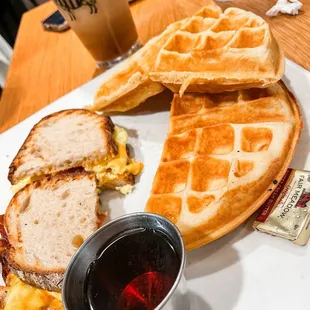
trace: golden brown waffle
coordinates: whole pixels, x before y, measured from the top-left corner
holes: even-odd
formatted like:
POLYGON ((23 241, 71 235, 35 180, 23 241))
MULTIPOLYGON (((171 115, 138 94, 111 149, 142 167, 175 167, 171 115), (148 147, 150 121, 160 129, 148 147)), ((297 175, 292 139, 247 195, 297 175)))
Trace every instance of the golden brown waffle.
POLYGON ((219 92, 257 87, 266 87, 278 81, 284 75, 284 55, 273 36, 267 23, 260 17, 250 12, 235 8, 228 8, 224 13, 216 4, 205 7, 190 19, 177 31, 169 38, 160 51, 156 60, 154 72, 149 73, 153 81, 162 83, 173 91, 178 92, 182 95, 184 91, 193 92, 209 92, 214 93, 219 92))
POLYGON ((94 104, 88 108, 92 110, 99 110, 107 112, 114 111, 126 111, 135 107, 142 103, 148 98, 161 92, 165 89, 163 85, 158 82, 154 82, 149 79, 148 74, 151 70, 155 62, 158 53, 161 47, 174 32, 181 27, 185 20, 171 24, 162 34, 152 39, 142 48, 130 58, 123 62, 115 73, 110 76, 98 90, 95 96, 94 104))
POLYGON ((263 89, 253 89, 217 94, 187 94, 182 97, 175 95, 172 103, 169 134, 165 143, 160 165, 154 179, 151 195, 146 206, 146 211, 162 214, 177 225, 183 236, 188 250, 199 247, 224 235, 239 225, 261 206, 281 179, 290 163, 300 134, 302 123, 297 103, 283 83, 279 82, 273 86, 263 89))
POLYGON ((139 51, 130 58, 124 61, 119 67, 104 83, 98 90, 95 96, 94 104, 88 108, 92 110, 100 110, 105 112, 118 111, 126 111, 137 106, 148 98, 157 94, 164 90, 163 84, 175 92, 180 91, 181 96, 185 90, 189 92, 218 92, 256 87, 266 87, 278 81, 284 73, 284 56, 273 36, 268 25, 263 19, 252 13, 234 8, 227 9, 224 13, 214 2, 210 0, 209 4, 192 17, 172 24, 161 34, 151 40, 139 51))

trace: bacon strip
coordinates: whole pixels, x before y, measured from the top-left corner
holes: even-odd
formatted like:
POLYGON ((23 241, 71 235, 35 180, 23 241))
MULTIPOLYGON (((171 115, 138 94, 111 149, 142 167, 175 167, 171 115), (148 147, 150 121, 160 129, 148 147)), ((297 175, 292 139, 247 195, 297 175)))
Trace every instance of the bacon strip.
POLYGON ((10 271, 10 270, 6 262, 4 253, 10 246, 10 242, 9 244, 7 233, 5 229, 4 222, 4 215, 0 215, 0 262, 2 265, 2 275, 3 279, 6 279, 7 276, 10 271))

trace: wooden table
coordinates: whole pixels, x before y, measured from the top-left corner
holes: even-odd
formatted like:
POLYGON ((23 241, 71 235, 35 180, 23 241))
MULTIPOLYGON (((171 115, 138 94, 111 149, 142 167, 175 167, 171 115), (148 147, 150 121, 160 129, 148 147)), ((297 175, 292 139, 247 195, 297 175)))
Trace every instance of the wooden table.
MULTIPOLYGON (((75 35, 71 30, 61 33, 43 32, 40 22, 56 9, 51 1, 24 14, 20 26, 16 42, 12 61, 0 104, 0 133, 11 127, 58 98, 88 81, 101 72, 96 70, 94 61, 75 35)), ((309 43, 310 39, 310 1, 303 0, 304 6, 300 16, 280 16, 276 18, 265 17, 265 13, 277 0, 235 0, 231 2, 219 3, 222 8, 233 6, 252 11, 266 19, 271 25, 273 32, 285 51, 286 56, 310 71, 309 43)), ((208 0, 138 0, 131 5, 131 9, 142 43, 161 32, 168 24, 191 15, 200 8, 207 4, 208 0)))

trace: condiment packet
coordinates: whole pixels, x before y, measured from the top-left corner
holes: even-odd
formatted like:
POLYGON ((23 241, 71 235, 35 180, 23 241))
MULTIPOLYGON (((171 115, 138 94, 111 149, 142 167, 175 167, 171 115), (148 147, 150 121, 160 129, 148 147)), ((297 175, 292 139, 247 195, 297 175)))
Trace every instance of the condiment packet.
POLYGON ((297 15, 303 4, 300 1, 296 0, 278 0, 276 4, 271 9, 267 11, 266 15, 269 16, 276 16, 280 13, 284 14, 297 15))
POLYGON ((282 237, 291 241, 298 245, 306 245, 309 239, 310 235, 310 172, 301 170, 288 169, 285 175, 271 195, 263 205, 260 213, 253 225, 256 230, 276 236, 282 237))

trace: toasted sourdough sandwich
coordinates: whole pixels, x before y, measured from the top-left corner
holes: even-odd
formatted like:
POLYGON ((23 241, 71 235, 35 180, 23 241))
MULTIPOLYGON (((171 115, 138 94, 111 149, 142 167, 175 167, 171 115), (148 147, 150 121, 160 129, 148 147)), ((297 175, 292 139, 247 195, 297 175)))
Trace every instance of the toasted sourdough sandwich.
POLYGON ((77 167, 82 167, 86 170, 95 173, 97 180, 97 187, 104 188, 117 189, 124 193, 130 192, 134 183, 134 176, 140 173, 144 165, 136 162, 134 159, 129 158, 126 146, 128 138, 126 131, 114 125, 109 117, 102 116, 90 111, 81 109, 72 109, 57 112, 45 117, 33 127, 25 141, 10 165, 8 178, 11 184, 15 185, 15 191, 47 174, 53 174, 57 172, 77 167))
POLYGON ((15 194, 9 204, 5 214, 3 224, 6 232, 4 237, 8 243, 2 254, 3 265, 11 271, 6 279, 6 287, 1 288, 0 297, 4 309, 62 309, 61 297, 58 293, 61 289, 64 273, 70 259, 86 238, 98 229, 102 222, 102 216, 98 214, 99 208, 99 198, 94 174, 79 168, 45 177, 28 185, 15 194))
POLYGON ((4 226, 9 244, 3 255, 4 262, 18 278, 31 285, 41 288, 54 291, 60 291, 65 270, 69 261, 75 252, 88 236, 98 229, 101 223, 99 213, 99 198, 94 174, 80 169, 73 169, 68 171, 45 177, 26 186, 14 195, 9 204, 4 216, 4 226))

